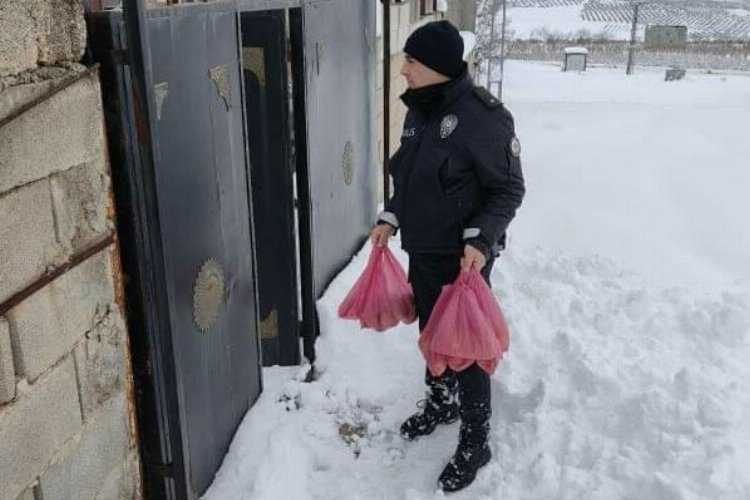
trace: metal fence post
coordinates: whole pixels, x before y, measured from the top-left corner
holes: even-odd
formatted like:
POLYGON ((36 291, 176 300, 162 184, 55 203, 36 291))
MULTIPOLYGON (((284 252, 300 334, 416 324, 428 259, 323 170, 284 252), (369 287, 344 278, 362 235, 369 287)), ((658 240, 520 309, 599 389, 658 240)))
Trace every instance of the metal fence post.
POLYGON ((634 9, 631 30, 631 35, 630 44, 628 50, 628 57, 626 71, 626 75, 631 75, 633 71, 634 59, 634 55, 636 40, 636 35, 639 10, 642 2, 636 2, 634 5, 634 9))
POLYGON ((389 163, 390 149, 390 71, 391 73, 390 56, 391 49, 390 42, 390 10, 391 0, 383 0, 383 106, 383 146, 384 150, 383 165, 383 183, 384 205, 387 205, 390 198, 389 163))

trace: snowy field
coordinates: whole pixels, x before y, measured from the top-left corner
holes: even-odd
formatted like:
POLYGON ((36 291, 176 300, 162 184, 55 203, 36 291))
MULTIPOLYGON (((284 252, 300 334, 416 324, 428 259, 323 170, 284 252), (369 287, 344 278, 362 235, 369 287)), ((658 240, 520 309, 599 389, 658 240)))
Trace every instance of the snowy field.
MULTIPOLYGON (((507 12, 509 29, 513 39, 544 39, 548 36, 565 39, 586 38, 590 37, 611 40, 629 40, 633 11, 632 2, 628 0, 510 0, 507 12)), ((640 12, 638 35, 642 39, 645 24, 687 25, 690 40, 750 40, 750 3, 745 0, 653 0, 645 3, 640 12)))
MULTIPOLYGON (((451 499, 741 500, 750 498, 750 365, 750 142, 747 135, 750 100, 750 76, 689 74, 685 81, 665 84, 662 72, 642 72, 628 79, 618 70, 593 68, 588 74, 562 73, 553 65, 511 62, 506 67, 505 99, 515 115, 529 193, 511 230, 510 245, 493 271, 492 281, 512 329, 510 352, 493 377, 492 462, 482 470, 474 484, 451 499)), ((415 326, 403 326, 383 334, 360 331, 356 324, 336 318, 336 308, 366 263, 368 246, 334 282, 319 304, 322 335, 317 344, 321 377, 312 384, 300 383, 304 368, 271 368, 264 371, 265 392, 241 426, 206 500, 272 499, 296 500, 419 499, 443 498, 434 482, 456 446, 458 424, 439 428, 434 435, 409 444, 402 441, 396 430, 421 396, 423 368, 415 326)), ((406 254, 396 254, 406 266, 406 254)))
MULTIPOLYGON (((511 37, 518 40, 537 39, 544 40, 547 36, 552 35, 558 38, 573 40, 582 35, 586 37, 594 37, 609 40, 630 40, 630 25, 625 22, 590 20, 583 17, 583 4, 577 4, 559 6, 543 7, 517 7, 509 8, 507 12, 507 26, 511 37)), ((643 26, 638 29, 639 38, 643 36, 643 26)), ((498 15, 498 22, 502 18, 498 15)))

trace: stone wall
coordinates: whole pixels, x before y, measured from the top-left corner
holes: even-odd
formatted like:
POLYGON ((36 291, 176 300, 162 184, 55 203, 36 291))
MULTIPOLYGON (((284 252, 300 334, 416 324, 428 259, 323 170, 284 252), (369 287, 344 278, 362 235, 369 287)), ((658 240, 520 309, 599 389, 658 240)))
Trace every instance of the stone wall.
POLYGON ((0 0, 0 479, 0 500, 33 499, 129 499, 140 497, 138 456, 135 443, 126 330, 119 297, 119 264, 112 238, 113 228, 109 172, 104 137, 103 115, 98 74, 77 64, 84 48, 85 32, 80 2, 71 0, 0 0))

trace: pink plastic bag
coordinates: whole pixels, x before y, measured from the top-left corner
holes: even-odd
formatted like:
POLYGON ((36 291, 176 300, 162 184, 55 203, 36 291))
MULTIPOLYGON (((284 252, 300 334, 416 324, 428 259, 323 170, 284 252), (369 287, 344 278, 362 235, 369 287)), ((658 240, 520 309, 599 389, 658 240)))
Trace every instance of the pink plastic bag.
POLYGON ((453 284, 444 286, 427 324, 419 339, 419 347, 433 376, 440 376, 448 368, 457 371, 465 370, 475 362, 486 372, 492 374, 509 346, 509 333, 508 328, 498 302, 478 271, 462 272, 453 284))
POLYGON ((339 307, 338 313, 341 318, 359 320, 362 328, 370 328, 379 331, 383 331, 396 326, 399 322, 410 323, 415 321, 416 315, 413 292, 402 267, 390 251, 387 246, 374 246, 371 252, 367 266, 347 296, 339 307))

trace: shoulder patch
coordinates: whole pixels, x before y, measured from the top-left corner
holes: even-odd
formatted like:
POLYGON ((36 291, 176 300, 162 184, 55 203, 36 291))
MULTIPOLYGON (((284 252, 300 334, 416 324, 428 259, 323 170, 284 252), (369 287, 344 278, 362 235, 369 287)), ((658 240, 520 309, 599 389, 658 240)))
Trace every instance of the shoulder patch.
POLYGON ((494 96, 485 88, 481 86, 476 86, 473 91, 473 94, 489 109, 494 109, 501 106, 501 101, 494 96))
POLYGON ((513 136, 510 143, 510 150, 512 155, 517 158, 520 157, 521 151, 521 146, 520 142, 516 136, 513 136))

